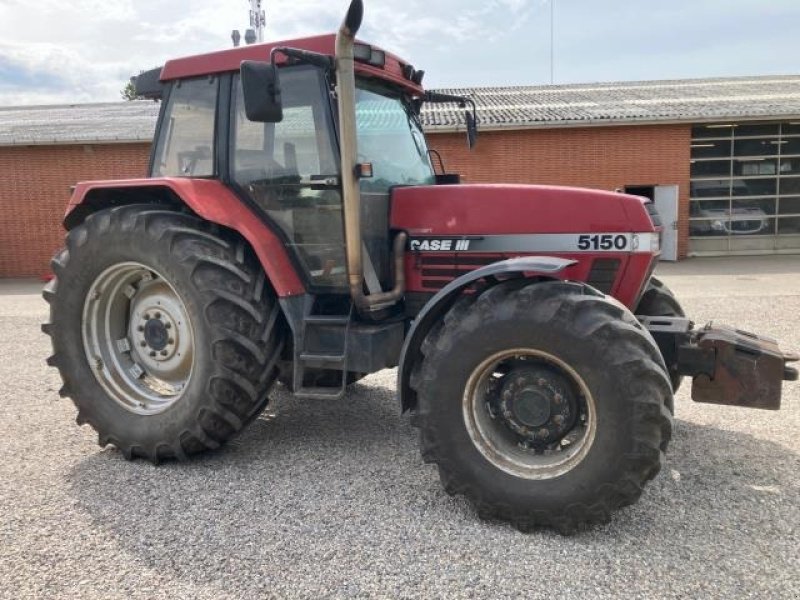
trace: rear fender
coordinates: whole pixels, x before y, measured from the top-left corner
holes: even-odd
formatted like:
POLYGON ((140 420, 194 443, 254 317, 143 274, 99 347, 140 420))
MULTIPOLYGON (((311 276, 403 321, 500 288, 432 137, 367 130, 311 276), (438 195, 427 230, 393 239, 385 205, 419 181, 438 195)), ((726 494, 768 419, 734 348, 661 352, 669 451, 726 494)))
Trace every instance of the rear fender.
POLYGON ((176 209, 187 208, 203 219, 236 231, 245 238, 254 250, 279 297, 299 295, 305 293, 305 288, 292 263, 281 238, 269 227, 233 192, 217 179, 155 178, 117 181, 104 181, 80 183, 76 186, 65 215, 64 226, 69 230, 83 222, 87 216, 95 212, 116 206, 147 203, 166 206, 176 209))
POLYGON ((575 260, 543 256, 511 259, 494 263, 470 272, 452 281, 435 295, 425 306, 417 316, 406 338, 401 354, 398 372, 398 392, 403 412, 415 409, 417 401, 415 392, 410 386, 411 373, 416 363, 421 357, 421 347, 430 330, 443 316, 468 287, 480 280, 504 280, 516 277, 526 277, 531 279, 552 280, 562 279, 561 274, 567 267, 576 264, 575 260))

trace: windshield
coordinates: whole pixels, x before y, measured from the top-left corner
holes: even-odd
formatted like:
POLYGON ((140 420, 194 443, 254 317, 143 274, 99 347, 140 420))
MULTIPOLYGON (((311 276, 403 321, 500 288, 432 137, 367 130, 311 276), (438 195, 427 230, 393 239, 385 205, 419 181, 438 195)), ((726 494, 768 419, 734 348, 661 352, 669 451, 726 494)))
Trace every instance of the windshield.
POLYGON ((358 134, 359 162, 372 163, 374 175, 372 179, 362 180, 362 188, 367 187, 372 191, 385 190, 398 185, 429 185, 436 182, 423 132, 411 108, 400 95, 393 93, 387 88, 361 81, 357 84, 356 97, 356 110, 358 134))

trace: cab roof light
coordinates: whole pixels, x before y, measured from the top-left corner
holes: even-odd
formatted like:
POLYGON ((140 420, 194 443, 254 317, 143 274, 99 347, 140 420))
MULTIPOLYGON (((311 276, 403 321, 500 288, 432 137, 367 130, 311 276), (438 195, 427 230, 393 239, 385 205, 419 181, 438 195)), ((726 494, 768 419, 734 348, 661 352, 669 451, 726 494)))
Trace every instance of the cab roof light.
POLYGON ((362 62, 369 62, 372 53, 372 49, 369 45, 361 44, 355 44, 353 49, 354 55, 355 60, 362 62))
POLYGON ((381 68, 385 67, 386 61, 386 55, 384 51, 372 47, 366 44, 354 44, 354 57, 356 61, 369 64, 373 66, 381 68))
POLYGON ((372 48, 369 64, 373 66, 384 68, 386 63, 386 55, 384 51, 372 48))

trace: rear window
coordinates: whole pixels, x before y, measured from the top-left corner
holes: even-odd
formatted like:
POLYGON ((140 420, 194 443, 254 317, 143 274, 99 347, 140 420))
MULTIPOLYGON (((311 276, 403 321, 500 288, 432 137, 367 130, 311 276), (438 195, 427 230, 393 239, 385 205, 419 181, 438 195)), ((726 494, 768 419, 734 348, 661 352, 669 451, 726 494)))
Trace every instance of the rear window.
POLYGON ((218 90, 218 81, 216 77, 201 78, 178 81, 173 87, 168 100, 156 148, 153 172, 153 177, 206 177, 214 175, 214 140, 216 109, 218 90))

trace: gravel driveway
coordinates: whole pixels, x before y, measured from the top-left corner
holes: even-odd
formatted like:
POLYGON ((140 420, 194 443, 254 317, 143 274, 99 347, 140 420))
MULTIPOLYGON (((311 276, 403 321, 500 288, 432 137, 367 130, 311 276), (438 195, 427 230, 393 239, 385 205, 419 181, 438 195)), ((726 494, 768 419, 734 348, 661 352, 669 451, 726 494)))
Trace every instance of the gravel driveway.
MULTIPOLYGON (((100 450, 92 430, 75 426, 72 403, 58 399, 58 375, 44 365, 49 341, 38 331, 46 309, 30 285, 0 285, 0 598, 54 597, 111 598, 405 597, 638 598, 800 598, 800 384, 788 386, 783 411, 775 413, 692 404, 685 385, 677 399, 677 427, 665 470, 647 489, 640 503, 618 513, 612 523, 568 539, 547 531, 524 535, 503 524, 481 522, 465 501, 445 495, 433 467, 423 465, 408 418, 400 415, 395 399, 395 372, 390 370, 367 378, 339 402, 293 401, 282 391, 273 392, 277 417, 260 419, 224 450, 187 463, 154 467, 142 461, 127 463, 115 449, 100 450)), ((787 348, 800 349, 800 256, 768 259, 704 260, 663 267, 662 273, 693 317, 732 323, 781 339, 787 348)))

